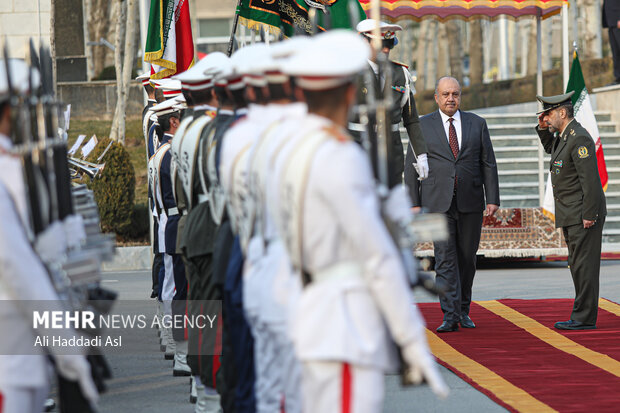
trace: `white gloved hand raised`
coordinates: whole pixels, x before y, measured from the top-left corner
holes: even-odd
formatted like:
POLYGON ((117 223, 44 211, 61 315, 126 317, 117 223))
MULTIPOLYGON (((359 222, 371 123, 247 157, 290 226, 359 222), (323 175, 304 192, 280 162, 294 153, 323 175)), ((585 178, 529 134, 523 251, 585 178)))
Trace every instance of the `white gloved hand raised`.
POLYGON ((56 221, 38 235, 35 241, 35 249, 40 258, 46 263, 50 263, 59 260, 62 255, 66 252, 67 246, 65 231, 61 221, 56 221))
POLYGON ((54 359, 56 363, 56 367, 60 375, 66 379, 72 381, 77 381, 84 396, 93 406, 98 402, 99 394, 92 378, 90 365, 84 355, 54 355, 54 359))
POLYGON ((425 380, 429 385, 434 393, 441 398, 446 398, 449 393, 449 389, 438 370, 436 362, 427 345, 425 337, 421 338, 407 345, 402 348, 402 355, 404 360, 408 367, 407 378, 413 385, 420 384, 425 380))
POLYGON ((424 153, 417 156, 417 164, 414 164, 415 168, 418 173, 419 177, 419 180, 423 180, 427 178, 429 174, 429 169, 427 155, 428 154, 424 153))
POLYGON ((86 236, 83 219, 81 215, 73 214, 75 215, 69 215, 63 220, 63 224, 67 242, 67 246, 70 248, 75 248, 80 246, 82 242, 86 240, 86 236))

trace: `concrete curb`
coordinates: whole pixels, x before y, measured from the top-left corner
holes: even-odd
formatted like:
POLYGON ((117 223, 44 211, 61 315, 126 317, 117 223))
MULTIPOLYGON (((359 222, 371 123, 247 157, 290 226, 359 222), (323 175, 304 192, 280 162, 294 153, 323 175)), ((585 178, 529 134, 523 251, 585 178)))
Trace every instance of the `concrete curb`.
POLYGON ((150 246, 135 246, 131 247, 115 247, 115 256, 111 261, 102 263, 102 271, 121 271, 144 270, 150 270, 152 265, 151 248, 150 246))
MULTIPOLYGON (((133 247, 117 247, 115 250, 115 255, 113 260, 108 262, 104 262, 102 266, 102 271, 150 271, 152 265, 151 248, 150 246, 135 246, 133 247)), ((602 253, 620 253, 620 243, 604 243, 602 246, 602 253)))

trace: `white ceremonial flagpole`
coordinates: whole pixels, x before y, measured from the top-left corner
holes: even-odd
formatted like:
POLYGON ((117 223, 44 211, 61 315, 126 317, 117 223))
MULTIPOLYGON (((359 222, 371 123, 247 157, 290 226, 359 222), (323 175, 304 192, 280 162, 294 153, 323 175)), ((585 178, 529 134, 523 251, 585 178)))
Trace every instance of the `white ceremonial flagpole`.
POLYGON ((569 38, 568 21, 569 23, 568 14, 568 4, 565 2, 562 7, 562 48, 563 52, 562 56, 563 60, 563 91, 565 91, 568 83, 569 75, 569 38))

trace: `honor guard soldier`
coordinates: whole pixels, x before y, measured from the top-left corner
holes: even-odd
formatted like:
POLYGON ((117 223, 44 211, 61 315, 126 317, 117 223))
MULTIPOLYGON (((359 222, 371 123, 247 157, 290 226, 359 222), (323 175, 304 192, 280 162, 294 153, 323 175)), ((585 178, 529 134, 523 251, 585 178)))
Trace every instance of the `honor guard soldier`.
MULTIPOLYGON (((389 73, 380 73, 379 61, 373 50, 365 71, 359 78, 357 101, 358 105, 374 100, 381 96, 390 97, 391 103, 388 110, 387 121, 391 123, 391 144, 388 150, 388 171, 390 183, 390 187, 402 183, 402 176, 405 169, 402 142, 400 132, 400 122, 402 121, 409 137, 408 152, 412 154, 411 165, 407 164, 406 167, 416 167, 422 180, 428 176, 427 147, 420 126, 414 96, 415 91, 410 73, 405 65, 392 61, 388 61, 388 66, 389 73), (386 80, 390 80, 390 84, 386 85, 386 80), (372 92, 375 96, 367 96, 372 92)), ((382 46, 381 52, 388 56, 390 51, 398 42, 395 32, 402 30, 400 26, 379 21, 382 46)), ((373 35, 377 22, 371 18, 359 22, 356 29, 368 42, 372 41, 373 35)), ((361 124, 359 112, 349 124, 349 130, 359 143, 363 143, 362 135, 366 130, 366 126, 361 124)), ((368 131, 372 154, 376 152, 376 126, 368 131)), ((373 159, 373 168, 377 177, 377 160, 373 159)), ((377 124, 371 113, 371 125, 377 124)))
MULTIPOLYGON (((40 258, 34 250, 28 235, 32 233, 29 222, 25 187, 20 160, 12 155, 13 145, 11 138, 15 133, 13 119, 15 115, 12 105, 19 95, 28 92, 29 74, 30 68, 21 60, 11 59, 8 63, 11 75, 10 86, 5 61, 0 58, 0 164, 3 168, 0 183, 0 299, 4 303, 0 311, 0 409, 4 413, 40 413, 43 409, 50 385, 48 374, 48 356, 45 349, 33 347, 30 354, 25 349, 34 342, 37 334, 51 334, 51 331, 35 331, 32 327, 32 321, 25 316, 35 310, 34 302, 49 301, 49 309, 59 305, 58 310, 63 308, 60 299, 40 258)), ((90 365, 83 355, 58 354, 58 345, 47 348, 59 374, 68 380, 77 381, 84 396, 93 405, 97 402, 98 394, 91 375, 90 365)), ((67 338, 76 337, 77 333, 71 329, 54 330, 55 335, 61 334, 67 338)))
MULTIPOLYGON (((189 109, 173 139, 171 148, 172 154, 172 161, 175 166, 173 176, 175 199, 181 215, 178 225, 177 252, 184 257, 186 277, 188 281, 188 313, 193 316, 201 315, 209 310, 203 307, 204 300, 212 299, 208 294, 207 284, 212 275, 209 263, 211 258, 212 245, 205 241, 210 239, 209 231, 213 231, 212 227, 202 225, 194 221, 191 227, 185 227, 188 215, 201 201, 195 192, 200 190, 200 184, 196 170, 199 139, 203 130, 215 116, 217 108, 217 100, 213 91, 213 76, 203 73, 217 66, 219 61, 228 59, 223 53, 215 52, 206 56, 186 71, 173 77, 181 82, 182 92, 189 109), (186 247, 184 243, 186 231, 193 231, 204 239, 202 241, 186 247)), ((188 353, 187 360, 193 375, 191 401, 195 397, 196 413, 215 412, 220 411, 220 404, 213 380, 219 368, 214 365, 216 337, 211 333, 206 337, 207 331, 195 327, 188 330, 188 353), (211 379, 203 384, 202 371, 211 379)), ((203 220, 211 218, 208 212, 192 216, 203 220)))
MULTIPOLYGON (((224 117, 233 115, 233 111, 221 106, 214 91, 215 75, 229 64, 229 59, 224 53, 212 52, 201 61, 204 79, 201 85, 192 92, 191 100, 195 103, 194 114, 204 110, 204 115, 197 118, 188 128, 181 147, 181 162, 179 173, 187 199, 188 214, 180 246, 186 259, 188 279, 193 300, 222 300, 221 291, 217 288, 213 275, 213 250, 217 227, 212 218, 207 194, 203 189, 199 156, 199 151, 214 126, 215 119, 213 108, 219 107, 220 120, 224 117)), ((221 356, 216 354, 216 338, 198 331, 198 349, 194 350, 195 331, 190 331, 190 352, 189 363, 195 376, 199 376, 200 386, 196 408, 197 412, 220 412, 220 394, 227 393, 220 368, 221 356)), ((221 324, 218 324, 217 342, 221 342, 221 324)))
POLYGON ((142 114, 143 134, 146 135, 148 130, 149 124, 148 125, 150 116, 147 116, 147 113, 157 102, 155 98, 155 88, 151 85, 150 80, 150 72, 146 72, 138 76, 137 76, 135 80, 140 81, 142 85, 147 96, 147 103, 144 108, 142 114))
POLYGON ((424 322, 414 302, 399 253, 382 219, 371 166, 367 156, 346 131, 348 112, 355 99, 354 76, 364 69, 370 56, 369 44, 358 36, 347 31, 333 30, 317 36, 309 47, 283 64, 284 72, 296 77, 296 84, 303 90, 309 113, 326 118, 325 126, 309 130, 300 124, 305 135, 291 151, 282 170, 276 225, 293 264, 301 275, 304 285, 291 332, 302 369, 303 410, 309 412, 334 412, 346 405, 354 412, 375 412, 383 410, 384 373, 397 367, 396 343, 407 366, 406 379, 419 383, 425 378, 437 394, 446 395, 447 391, 427 345, 424 322))
MULTIPOLYGON (((173 99, 169 99, 153 107, 163 131, 162 142, 153 158, 153 173, 152 192, 154 196, 159 225, 159 252, 163 254, 164 272, 164 278, 160 280, 160 286, 159 297, 162 302, 165 315, 184 315, 187 295, 187 282, 184 271, 184 266, 181 256, 176 251, 177 227, 179 216, 172 191, 172 184, 170 172, 171 155, 169 151, 170 147, 170 142, 180 123, 180 113, 173 107, 176 103, 173 99)), ((167 338, 166 359, 174 359, 173 375, 178 376, 190 375, 190 370, 186 363, 187 347, 183 329, 169 328, 163 328, 167 338)))
POLYGON ((569 321, 555 323, 555 328, 565 330, 595 329, 598 309, 600 263, 602 234, 606 213, 606 202, 598 170, 595 144, 590 134, 574 117, 574 112, 571 98, 574 92, 572 91, 566 94, 548 97, 536 96, 543 105, 543 111, 538 113, 538 124, 535 129, 546 152, 551 154, 550 169, 555 208, 555 228, 562 228, 568 249, 568 260, 576 294, 572 313, 569 321))
POLYGON ((233 123, 247 114, 247 102, 243 77, 236 70, 232 56, 230 60, 230 65, 216 75, 215 85, 218 99, 222 105, 227 104, 232 106, 234 113, 230 118, 218 122, 219 112, 214 121, 214 129, 210 133, 205 145, 201 146, 203 190, 207 191, 213 220, 218 226, 214 247, 214 277, 222 293, 224 333, 223 347, 223 371, 228 395, 223 402, 224 410, 231 409, 252 412, 255 408, 254 391, 253 387, 254 379, 253 362, 249 365, 244 360, 253 356, 251 333, 244 316, 240 297, 235 296, 235 283, 243 267, 243 257, 238 240, 234 236, 229 218, 225 210, 226 196, 220 182, 220 166, 222 146, 225 135, 233 123), (232 400, 228 400, 231 390, 234 395, 232 400))

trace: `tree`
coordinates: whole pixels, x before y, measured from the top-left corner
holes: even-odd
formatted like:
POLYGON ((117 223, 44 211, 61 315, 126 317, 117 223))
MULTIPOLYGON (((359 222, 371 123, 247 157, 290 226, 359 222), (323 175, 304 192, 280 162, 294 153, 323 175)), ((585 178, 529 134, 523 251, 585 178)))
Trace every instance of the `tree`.
MULTIPOLYGON (((110 41, 109 35, 110 29, 110 16, 112 12, 112 3, 108 0, 84 0, 85 10, 85 14, 87 18, 88 40, 96 42, 103 38, 110 41)), ((89 79, 101 73, 104 68, 109 49, 105 46, 101 45, 87 46, 87 52, 89 64, 89 79)))
POLYGON ((601 33, 602 29, 601 14, 601 2, 598 0, 582 0, 579 9, 579 15, 583 17, 585 23, 582 31, 583 35, 583 53, 583 58, 598 58, 602 57, 602 40, 601 33))
POLYGON ((137 25, 135 21, 137 16, 138 3, 137 0, 120 0, 120 7, 118 9, 117 22, 117 33, 115 45, 115 61, 117 89, 117 100, 115 113, 110 133, 110 138, 124 144, 125 134, 125 123, 127 98, 130 84, 136 49, 136 31, 137 25), (122 46, 124 42, 124 49, 122 46))
POLYGON ((453 20, 445 22, 446 38, 448 43, 449 65, 449 71, 451 76, 457 79, 462 83, 463 81, 463 45, 461 29, 461 21, 453 20))

